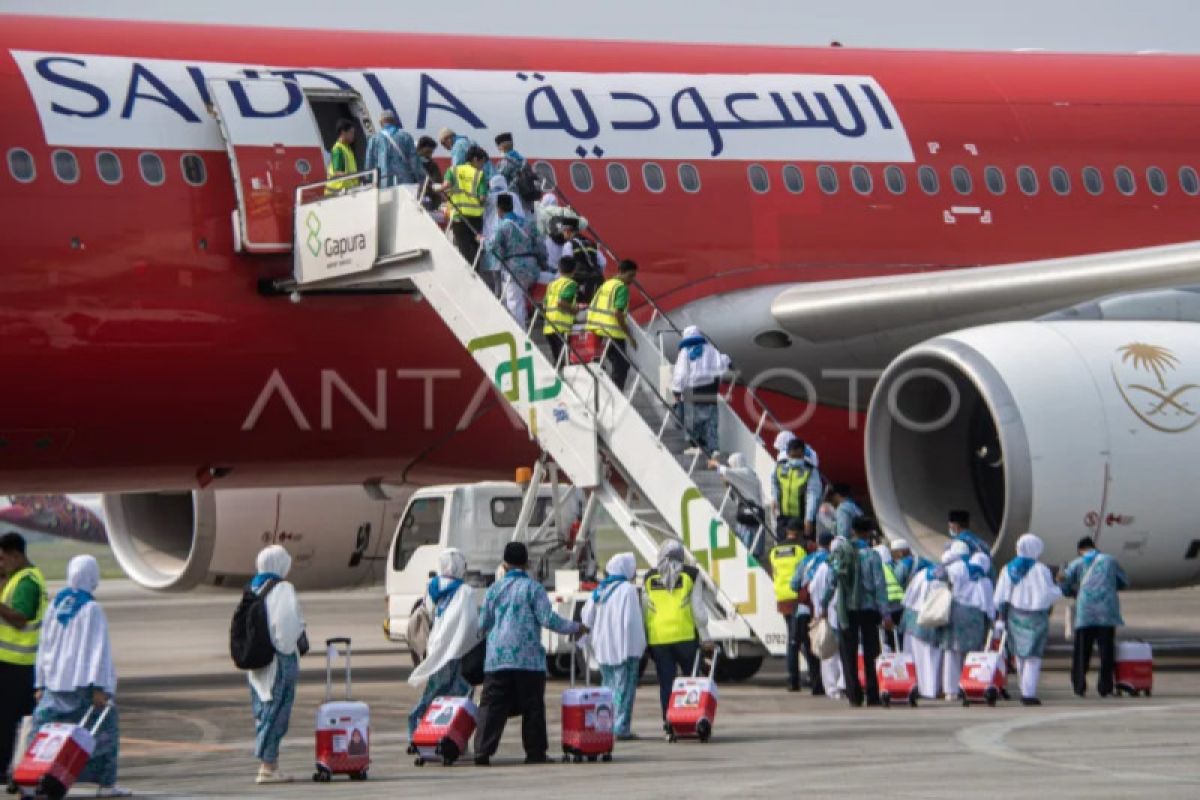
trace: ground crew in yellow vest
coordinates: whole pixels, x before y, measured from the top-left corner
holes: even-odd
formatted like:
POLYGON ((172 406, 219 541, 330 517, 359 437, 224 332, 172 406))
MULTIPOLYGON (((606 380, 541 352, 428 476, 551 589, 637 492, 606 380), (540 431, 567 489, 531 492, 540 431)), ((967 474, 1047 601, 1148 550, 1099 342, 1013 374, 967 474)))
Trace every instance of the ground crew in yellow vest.
POLYGON ((488 161, 487 152, 478 146, 469 148, 465 163, 452 167, 446 172, 444 188, 449 200, 452 233, 456 247, 468 263, 475 265, 480 245, 488 188, 483 167, 488 161))
POLYGON ((890 617, 895 626, 892 632, 892 645, 895 650, 899 652, 900 638, 899 628, 903 617, 905 588, 895 571, 895 566, 890 546, 886 544, 876 545, 874 550, 880 554, 885 582, 887 589, 887 606, 886 615, 890 617))
POLYGON ((703 585, 699 583, 699 572, 693 567, 684 565, 684 549, 678 540, 668 539, 659 549, 656 567, 646 574, 642 596, 643 610, 647 631, 647 640, 658 678, 664 723, 672 686, 676 675, 690 675, 699 646, 711 647, 707 631, 708 618, 703 599, 703 585))
POLYGON ((21 719, 32 713, 35 706, 35 665, 42 623, 48 602, 44 578, 39 570, 28 561, 24 538, 12 531, 0 538, 0 579, 3 583, 0 593, 0 778, 6 779, 21 719))
POLYGON ((543 331, 551 350, 553 363, 558 364, 565 345, 565 339, 570 336, 576 316, 577 283, 572 276, 575 269, 575 259, 571 256, 564 256, 560 259, 558 277, 547 286, 544 302, 544 314, 546 321, 543 331))
POLYGON ((325 195, 332 195, 358 186, 360 182, 358 178, 349 178, 342 180, 333 180, 339 176, 352 175, 358 172, 357 160, 352 147, 355 136, 355 126, 352 121, 344 119, 339 121, 336 128, 337 138, 330 151, 330 158, 327 169, 327 178, 330 182, 326 184, 325 195))
POLYGON ((629 368, 629 362, 626 348, 627 344, 636 350, 637 344, 629 335, 627 316, 629 304, 629 286, 636 278, 638 268, 636 263, 630 260, 624 260, 619 263, 617 276, 607 280, 596 292, 589 306, 586 325, 588 331, 600 337, 605 349, 605 363, 615 385, 623 392, 629 368))
POLYGON ((787 444, 787 458, 778 462, 772 476, 773 498, 772 505, 776 519, 776 540, 785 539, 788 523, 793 518, 797 518, 803 523, 805 535, 812 537, 815 533, 815 519, 821 500, 823 487, 819 473, 805 458, 806 443, 798 438, 794 438, 787 444))
MULTIPOLYGON (((788 680, 788 691, 795 692, 800 690, 800 670, 799 666, 800 642, 795 630, 797 621, 796 611, 799 604, 799 593, 791 588, 792 579, 797 567, 808 554, 802 545, 803 523, 796 518, 788 523, 785 539, 770 550, 768 559, 771 570, 778 611, 783 615, 787 631, 786 663, 788 680)), ((808 619, 805 615, 803 622, 807 626, 808 619)))

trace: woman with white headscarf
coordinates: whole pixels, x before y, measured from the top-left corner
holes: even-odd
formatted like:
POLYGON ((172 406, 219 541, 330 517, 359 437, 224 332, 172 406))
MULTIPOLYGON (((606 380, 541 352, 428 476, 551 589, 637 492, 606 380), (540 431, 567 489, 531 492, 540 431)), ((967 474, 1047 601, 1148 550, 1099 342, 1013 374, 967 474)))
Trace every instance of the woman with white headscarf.
POLYGON ((658 678, 664 724, 673 682, 677 674, 689 675, 697 653, 697 640, 709 642, 707 630, 708 618, 697 569, 686 565, 684 548, 678 540, 668 539, 660 545, 656 566, 645 575, 642 599, 647 640, 658 678))
POLYGON ((685 327, 674 367, 671 389, 691 438, 707 456, 714 457, 719 447, 717 398, 719 394, 721 377, 732 367, 729 357, 721 352, 705 337, 696 325, 685 327))
POLYGON ((967 653, 981 650, 986 639, 989 621, 986 609, 981 607, 980 578, 984 575, 969 563, 970 549, 966 543, 955 540, 945 552, 942 562, 952 593, 950 623, 943 628, 943 686, 948 699, 956 699, 963 663, 967 653))
POLYGON ((913 657, 918 681, 918 691, 921 697, 934 700, 940 695, 943 655, 942 651, 943 629, 922 627, 917 622, 920 612, 933 588, 945 579, 945 572, 931 563, 916 568, 907 586, 904 599, 904 611, 902 623, 904 650, 913 657))
POLYGON ((584 605, 580 619, 590 632, 585 642, 591 649, 600 667, 603 685, 613 690, 615 706, 614 734, 619 740, 637 739, 631 728, 633 707, 639 674, 640 662, 647 645, 640 601, 640 593, 633 582, 636 572, 636 559, 632 552, 616 554, 608 562, 605 569, 606 576, 584 605))
MULTIPOLYGON (((499 196, 506 194, 513 198, 513 213, 519 217, 525 217, 524 208, 516 194, 508 190, 507 180, 501 175, 497 174, 492 177, 489 182, 488 194, 485 201, 485 211, 482 230, 483 241, 492 242, 503 216, 496 205, 499 196)), ((481 273, 494 292, 498 293, 501 282, 499 271, 501 266, 490 248, 485 248, 482 256, 481 273)))
MULTIPOLYGON (((757 473, 747 465, 745 455, 740 452, 733 452, 728 458, 728 466, 722 465, 715 459, 711 463, 715 466, 724 482, 736 492, 734 499, 736 511, 734 530, 749 552, 752 551, 759 529, 763 526, 765 519, 765 511, 762 495, 762 488, 757 473)), ((765 542, 760 538, 758 542, 758 552, 753 552, 756 557, 760 556, 765 542)))
POLYGON ((1040 705, 1037 690, 1042 660, 1048 635, 1051 608, 1063 596, 1048 567, 1038 561, 1044 547, 1042 540, 1030 532, 1017 539, 1017 555, 1000 574, 994 598, 998 617, 996 629, 1008 631, 1008 647, 1017 659, 1023 705, 1040 705))
POLYGON ((293 584, 285 580, 292 565, 292 558, 282 546, 273 545, 261 550, 256 559, 257 573, 250 583, 250 590, 265 593, 265 605, 271 642, 276 654, 269 666, 248 672, 256 736, 255 755, 261 762, 256 782, 260 784, 285 783, 293 780, 279 769, 278 758, 280 743, 288 731, 299 672, 299 642, 305 631, 305 624, 293 584))
POLYGON ((468 568, 465 555, 457 548, 446 548, 439 557, 439 574, 429 581, 424 603, 434 616, 424 660, 414 669, 407 682, 414 687, 425 687, 422 695, 408 717, 408 728, 410 740, 431 702, 438 696, 468 696, 472 685, 462 676, 462 658, 480 642, 478 617, 479 603, 471 587, 463 582, 468 568))
MULTIPOLYGON (((90 708, 93 713, 91 724, 95 722, 96 714, 103 714, 116 692, 117 676, 112 662, 106 615, 94 598, 100 579, 99 565, 93 556, 85 555, 72 558, 67 571, 67 586, 57 594, 47 613, 36 664, 37 707, 33 716, 34 736, 43 725, 59 722, 79 723, 90 708)), ((99 783, 98 797, 128 797, 133 792, 116 786, 119 748, 117 708, 110 706, 97 732, 95 748, 78 781, 99 783)))

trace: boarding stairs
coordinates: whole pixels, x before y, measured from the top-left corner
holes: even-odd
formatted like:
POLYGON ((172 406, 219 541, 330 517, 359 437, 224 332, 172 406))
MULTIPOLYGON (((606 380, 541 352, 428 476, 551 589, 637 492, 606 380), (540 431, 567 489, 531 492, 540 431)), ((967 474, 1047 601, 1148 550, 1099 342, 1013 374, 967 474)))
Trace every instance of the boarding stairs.
MULTIPOLYGON (((736 536, 731 526, 740 499, 707 464, 707 458, 690 439, 668 389, 673 360, 666 355, 669 340, 679 333, 647 294, 652 313, 643 326, 630 319, 630 332, 638 347, 629 349, 631 368, 625 392, 618 389, 600 363, 586 363, 568 341, 560 363, 553 363, 541 332, 545 322, 538 303, 522 328, 418 200, 421 189, 414 186, 376 187, 369 172, 362 175, 363 187, 325 198, 317 184, 297 190, 295 272, 277 288, 294 294, 406 284, 418 291, 473 357, 543 452, 527 496, 536 497, 548 460, 587 496, 581 528, 586 533, 597 509, 602 508, 647 563, 654 564, 660 543, 667 537, 680 539, 710 590, 710 634, 730 656, 783 655, 788 637, 783 618, 777 611, 770 574, 736 536), (375 206, 375 245, 370 261, 349 272, 344 258, 323 269, 303 242, 317 219, 337 218, 338 207, 353 203, 361 210, 375 206)), ((769 476, 774 463, 759 437, 766 416, 761 413, 758 429, 750 429, 732 409, 733 392, 719 396, 721 453, 742 452, 759 476, 769 476)), ((768 547, 774 542, 772 532, 763 524, 754 535, 768 547)), ((764 481, 763 498, 769 497, 770 485, 764 481)))

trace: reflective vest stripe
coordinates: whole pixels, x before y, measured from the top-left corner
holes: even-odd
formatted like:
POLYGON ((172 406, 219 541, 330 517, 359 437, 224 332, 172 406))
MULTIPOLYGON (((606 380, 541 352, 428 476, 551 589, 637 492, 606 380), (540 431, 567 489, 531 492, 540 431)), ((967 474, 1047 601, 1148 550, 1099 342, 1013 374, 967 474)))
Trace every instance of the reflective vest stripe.
POLYGON ((615 306, 616 298, 616 289, 624 284, 618 278, 611 278, 604 283, 596 293, 588 309, 586 325, 587 330, 602 336, 615 339, 623 339, 627 338, 618 321, 618 312, 615 306))
POLYGON ((451 169, 454 188, 449 197, 453 214, 466 217, 481 218, 484 214, 484 204, 477 194, 483 178, 483 171, 469 164, 462 164, 451 169))
POLYGON ((563 276, 555 279, 547 287, 544 305, 546 321, 544 328, 544 334, 560 333, 570 334, 576 315, 570 311, 565 311, 560 308, 562 292, 570 285, 575 285, 573 278, 563 276))
POLYGON ((358 178, 339 180, 333 180, 335 176, 332 157, 334 153, 341 152, 344 158, 346 166, 346 174, 352 174, 358 172, 356 158, 352 149, 340 141, 336 141, 331 150, 331 156, 327 171, 327 178, 331 181, 326 184, 325 194, 338 192, 357 186, 359 182, 358 178))
POLYGON ((903 601, 905 592, 904 588, 898 580, 891 564, 883 564, 884 575, 887 587, 887 595, 889 603, 899 603, 903 601))
POLYGON ((776 476, 779 482, 780 490, 780 514, 787 517, 800 517, 804 515, 806 503, 805 488, 811 475, 811 470, 801 470, 779 465, 776 469, 776 476))
POLYGON ((807 554, 803 547, 797 544, 783 544, 775 547, 770 551, 769 558, 771 566, 776 600, 780 602, 798 599, 798 593, 791 589, 791 580, 799 563, 803 561, 807 554))
POLYGON ((645 586, 648 600, 646 615, 647 638, 649 645, 663 645, 695 640, 697 634, 692 607, 693 578, 685 572, 680 572, 674 591, 668 591, 658 575, 649 576, 645 586))
POLYGON ((0 662, 28 666, 35 664, 42 623, 48 602, 44 577, 36 567, 27 567, 10 577, 0 597, 0 603, 10 605, 17 586, 26 576, 33 579, 39 590, 40 595, 37 613, 23 628, 18 629, 0 620, 0 662))

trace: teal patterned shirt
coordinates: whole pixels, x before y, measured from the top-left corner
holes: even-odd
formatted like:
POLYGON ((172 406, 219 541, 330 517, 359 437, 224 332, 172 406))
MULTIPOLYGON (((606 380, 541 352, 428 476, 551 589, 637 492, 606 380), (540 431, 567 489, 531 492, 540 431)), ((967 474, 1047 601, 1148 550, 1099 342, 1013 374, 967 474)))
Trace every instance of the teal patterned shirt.
POLYGON ((1128 587, 1127 576, 1114 557, 1093 550, 1086 555, 1075 560, 1065 569, 1062 587, 1064 596, 1077 598, 1074 617, 1075 628, 1094 627, 1114 627, 1124 625, 1120 610, 1119 591, 1128 587))
POLYGON ((554 612, 545 589, 522 570, 508 570, 504 579, 492 585, 487 591, 479 616, 480 632, 487 637, 485 671, 517 670, 545 672, 546 654, 541 642, 541 628, 547 628, 561 634, 574 634, 580 629, 579 623, 564 619, 554 612))

